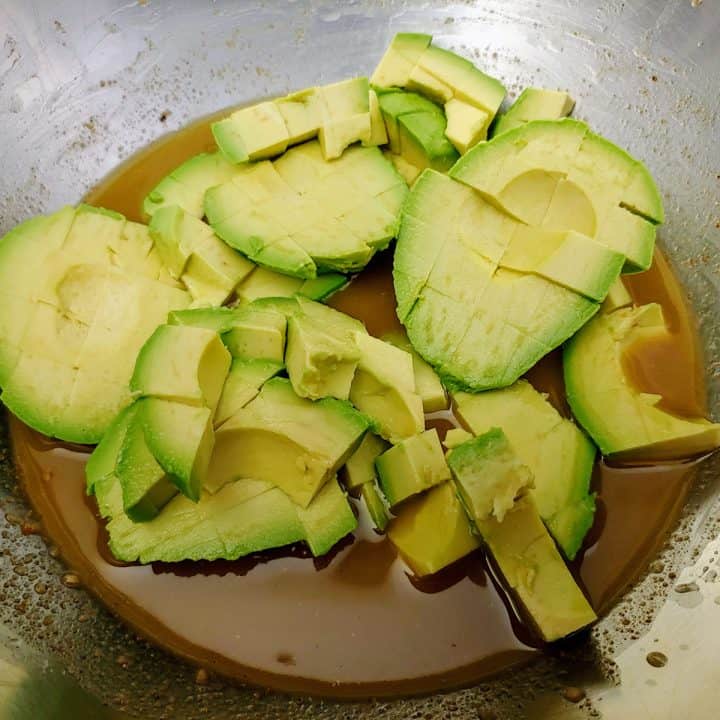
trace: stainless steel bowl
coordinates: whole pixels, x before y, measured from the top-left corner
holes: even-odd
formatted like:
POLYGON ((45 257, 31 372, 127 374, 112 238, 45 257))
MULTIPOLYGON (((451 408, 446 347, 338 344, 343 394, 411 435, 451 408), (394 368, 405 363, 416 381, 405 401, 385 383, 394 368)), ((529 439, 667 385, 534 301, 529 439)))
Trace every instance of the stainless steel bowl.
MULTIPOLYGON (((668 218, 659 240, 673 261, 697 312, 706 355, 711 406, 718 417, 720 408, 720 8, 713 0, 607 0, 595 6, 581 0, 486 0, 482 2, 232 2, 73 0, 2 0, 0 14, 0 232, 35 213, 77 201, 100 178, 141 146, 201 115, 262 96, 370 71, 394 31, 424 30, 504 80, 513 94, 526 84, 566 88, 578 99, 576 114, 647 162, 664 194, 668 218)), ((4 453, 1 467, 2 551, 0 558, 0 716, 11 718, 411 718, 575 718, 600 713, 607 718, 716 718, 720 671, 719 462, 706 463, 679 524, 653 568, 594 630, 590 644, 564 650, 529 667, 473 688, 425 698, 377 703, 340 703, 267 694, 252 689, 195 683, 195 670, 138 640, 82 590, 67 588, 60 580, 64 571, 38 536, 21 532, 26 509, 17 492, 13 471, 4 453), (661 652, 670 660, 661 668, 647 662, 649 652, 661 652), (588 697, 576 704, 579 694, 560 690, 580 686, 588 697)))

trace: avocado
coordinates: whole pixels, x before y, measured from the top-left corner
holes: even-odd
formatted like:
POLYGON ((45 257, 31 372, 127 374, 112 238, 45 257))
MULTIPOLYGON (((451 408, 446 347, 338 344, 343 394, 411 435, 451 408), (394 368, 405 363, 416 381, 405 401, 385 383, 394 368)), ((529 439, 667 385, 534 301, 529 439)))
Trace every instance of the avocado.
POLYGON ((391 445, 377 435, 371 432, 367 432, 357 449, 347 460, 341 471, 341 477, 348 490, 353 490, 365 484, 376 481, 377 476, 375 468, 375 461, 377 457, 387 450, 391 445))
MULTIPOLYGON (((397 33, 371 78, 371 83, 378 88, 406 88, 416 91, 437 102, 447 104, 457 100, 484 113, 484 126, 478 135, 478 139, 484 139, 487 128, 497 112, 505 96, 505 89, 500 82, 483 73, 470 62, 449 51, 431 45, 432 36, 419 34, 397 33)), ((448 116, 453 113, 457 124, 458 106, 453 106, 448 116)), ((469 140, 471 133, 465 132, 464 137, 469 140)), ((463 117, 462 125, 467 127, 467 123, 463 117)))
POLYGON ((287 346, 285 360, 289 377, 294 390, 298 396, 315 400, 325 397, 333 397, 347 401, 360 354, 351 336, 344 341, 324 326, 305 316, 290 317, 287 322, 287 346))
POLYGON ((349 399, 352 404, 376 423, 379 434, 389 441, 396 442, 422 432, 424 425, 422 401, 415 388, 412 359, 409 353, 368 335, 363 330, 354 334, 355 343, 360 353, 358 367, 351 384, 349 399))
POLYGON ((533 473, 517 456, 502 429, 495 427, 454 447, 447 455, 447 462, 456 482, 458 494, 471 519, 481 523, 486 520, 493 518, 501 523, 510 509, 514 506, 516 498, 533 487, 534 479, 533 473))
POLYGON ((574 559, 588 530, 592 525, 595 509, 595 496, 589 489, 596 451, 594 446, 573 422, 560 416, 550 403, 525 380, 519 380, 510 387, 476 394, 460 393, 453 395, 453 403, 457 417, 477 435, 482 435, 494 427, 502 428, 518 457, 534 474, 534 487, 531 491, 542 519, 567 558, 574 559))
POLYGON ((297 293, 311 300, 322 301, 327 299, 332 295, 346 286, 349 281, 347 276, 339 273, 328 273, 312 279, 304 280, 297 293))
POLYGON ((220 426, 240 409, 256 397, 264 383, 281 372, 284 368, 283 364, 275 361, 252 359, 237 359, 233 360, 223 388, 214 418, 214 424, 216 428, 220 426))
POLYGON ((411 499, 397 510, 397 516, 390 523, 387 531, 388 537, 415 575, 420 577, 433 574, 453 563, 480 547, 480 543, 474 534, 467 516, 457 496, 452 482, 448 481, 431 489, 426 493, 411 499))
POLYGON ((610 288, 601 308, 602 312, 611 312, 617 309, 627 307, 633 304, 633 300, 623 282, 622 278, 618 278, 610 288))
POLYGON ((221 241, 207 224, 177 206, 166 206, 157 210, 151 219, 150 232, 164 263, 174 277, 182 281, 190 292, 195 303, 206 303, 212 305, 220 305, 227 300, 237 285, 253 271, 255 265, 221 241))
POLYGON ((346 402, 329 397, 315 402, 296 396, 288 379, 274 378, 265 383, 258 396, 232 416, 216 433, 216 444, 210 466, 208 490, 215 491, 230 481, 240 478, 252 478, 275 483, 299 505, 306 507, 324 484, 333 476, 357 447, 368 427, 368 421, 346 402))
POLYGON ((420 169, 431 167, 440 171, 447 171, 459 157, 457 152, 445 136, 446 120, 442 109, 429 100, 415 93, 398 90, 390 92, 381 92, 378 100, 385 122, 391 151, 399 155, 407 162, 420 169))
POLYGON ((231 357, 217 333, 209 329, 184 325, 161 325, 148 340, 139 353, 130 386, 132 392, 142 396, 148 396, 204 406, 214 412, 231 362, 231 357))
POLYGON ((372 481, 362 485, 360 489, 361 495, 375 528, 381 533, 385 532, 391 519, 391 516, 381 492, 376 482, 372 481))
POLYGON ((133 522, 142 522, 154 518, 178 491, 176 484, 157 461, 149 447, 146 439, 145 426, 142 416, 142 409, 138 408, 130 420, 117 456, 115 472, 122 491, 123 510, 133 522))
MULTIPOLYGON (((522 223, 502 212, 475 191, 436 171, 426 170, 415 183, 403 210, 402 226, 395 251, 393 273, 398 315, 415 350, 433 367, 447 388, 482 390, 511 384, 549 351, 567 339, 598 310, 598 303, 536 273, 525 273, 502 267, 502 259, 522 223)), ((586 288, 588 293, 596 294, 604 282, 608 287, 619 270, 617 253, 600 251, 606 266, 594 269, 578 257, 571 266, 578 274, 576 285, 586 288)), ((558 276, 566 284, 571 284, 565 271, 548 261, 543 273, 558 276)), ((591 256, 598 257, 594 244, 591 256)))
POLYGON ((171 309, 186 308, 192 298, 162 271, 150 237, 118 214, 81 205, 21 224, 0 241, 0 274, 4 299, 0 307, 0 381, 6 406, 27 424, 44 433, 70 442, 97 443, 122 408, 131 402, 128 384, 139 349, 171 309))
POLYGON ((443 443, 444 447, 451 450, 457 447, 468 440, 473 438, 472 434, 462 428, 455 427, 447 430, 443 443))
POLYGON ((698 418, 678 417, 658 407, 659 396, 642 393, 626 375, 622 357, 632 346, 664 336, 669 332, 660 305, 654 303, 638 307, 622 308, 610 313, 600 313, 565 346, 563 364, 567 398, 574 415, 600 448, 601 452, 616 459, 649 460, 675 459, 709 452, 720 446, 720 425, 698 418))
MULTIPOLYGON (((276 161, 255 163, 231 181, 210 189, 205 196, 205 208, 208 219, 215 232, 227 243, 257 263, 278 272, 309 280, 321 273, 332 271, 343 273, 360 271, 377 250, 385 249, 397 231, 399 214, 407 189, 402 179, 376 147, 352 147, 331 163, 324 159, 318 142, 313 141, 292 148, 276 161)), ((238 292, 242 298, 242 284, 238 292)))
POLYGON ((446 136, 461 155, 466 153, 469 149, 480 141, 485 140, 492 117, 487 111, 453 97, 447 101, 444 106, 445 114, 447 119, 446 136))
POLYGON ((405 181, 408 187, 412 187, 415 181, 422 171, 422 168, 419 168, 413 165, 400 155, 393 153, 387 149, 384 153, 387 158, 390 159, 397 171, 405 181))
POLYGON ((388 143, 388 138, 377 95, 374 89, 370 88, 369 93, 370 133, 370 137, 368 142, 363 142, 363 145, 376 146, 384 145, 388 143))
POLYGON ((439 412, 448 408, 448 399, 440 380, 432 367, 423 360, 414 349, 405 334, 399 331, 386 334, 381 339, 409 353, 412 358, 416 392, 420 395, 422 401, 424 413, 439 412))
POLYGON ((233 328, 236 321, 242 317, 242 311, 235 308, 223 307, 203 308, 205 307, 173 311, 168 314, 167 325, 185 325, 208 329, 220 334, 224 333, 233 328))
POLYGON ((367 78, 359 77, 297 92, 282 98, 239 109, 226 118, 212 124, 211 129, 220 150, 229 163, 238 164, 272 157, 285 152, 288 147, 317 137, 326 160, 339 158, 348 146, 358 141, 368 145, 377 145, 383 136, 372 132, 371 103, 367 78))
POLYGON ((493 137, 531 121, 538 120, 552 120, 564 118, 572 112, 575 102, 567 92, 530 87, 524 89, 509 109, 503 114, 498 117, 492 131, 493 137))
POLYGON ((218 152, 200 154, 185 161, 161 180, 146 197, 143 204, 143 212, 151 218, 158 209, 167 206, 178 206, 196 218, 202 218, 204 214, 203 202, 206 189, 229 180, 241 170, 227 160, 218 152))
MULTIPOLYGON (((236 289, 237 298, 241 305, 249 303, 259 298, 268 297, 291 297, 303 287, 305 281, 299 278, 284 275, 262 267, 257 267, 236 289)), ((320 276, 314 279, 319 279, 324 276, 320 276)))
POLYGON ((280 363, 284 362, 287 323, 284 315, 275 311, 260 309, 250 305, 240 309, 233 323, 232 329, 222 335, 223 341, 234 358, 268 360, 280 363))
POLYGON ((574 632, 595 621, 595 614, 573 578, 541 520, 532 495, 523 492, 532 478, 532 473, 514 454, 502 430, 496 428, 453 449, 448 456, 448 462, 463 503, 480 535, 490 551, 505 581, 522 605, 544 640, 550 642, 574 632), (512 493, 520 494, 513 503, 512 493))
MULTIPOLYGON (((268 483, 252 480, 239 480, 228 484, 213 494, 204 491, 199 501, 194 503, 182 495, 176 495, 165 507, 162 513, 148 522, 134 523, 122 511, 114 513, 107 527, 110 549, 117 559, 126 562, 176 562, 184 560, 233 560, 248 554, 305 540, 315 555, 325 554, 337 541, 356 528, 356 520, 345 496, 334 481, 328 482, 313 503, 304 510, 295 505, 285 493, 268 483)), ((117 484, 104 490, 109 496, 117 484)))
POLYGON ((633 272, 648 269, 652 260, 656 224, 663 221, 662 203, 656 186, 646 168, 612 143, 591 132, 585 123, 565 118, 561 120, 529 122, 476 146, 459 161, 449 174, 455 179, 494 199, 495 204, 509 214, 528 224, 558 231, 573 230, 589 236, 626 256, 625 272, 633 272))
POLYGON ((140 400, 139 417, 143 425, 147 447, 169 478, 181 492, 193 501, 197 501, 200 496, 200 490, 206 482, 208 467, 214 443, 214 436, 212 423, 214 410, 206 406, 200 407, 153 397, 140 400))
POLYGON ((450 479, 450 473, 442 451, 437 431, 433 428, 400 442, 377 457, 375 463, 380 486, 391 507, 395 506, 410 497, 450 479))

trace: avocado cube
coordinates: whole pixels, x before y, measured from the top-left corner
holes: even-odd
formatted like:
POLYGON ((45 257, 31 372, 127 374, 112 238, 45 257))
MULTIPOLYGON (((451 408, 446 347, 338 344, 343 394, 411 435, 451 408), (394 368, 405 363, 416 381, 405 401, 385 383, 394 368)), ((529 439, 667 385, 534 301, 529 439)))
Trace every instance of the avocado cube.
POLYGON ((573 99, 566 92, 535 88, 525 88, 505 114, 499 116, 493 130, 493 137, 531 121, 538 120, 553 120, 565 117, 571 113, 575 103, 573 99))
POLYGON ((361 487, 361 495, 375 527, 379 532, 385 532, 391 519, 391 516, 381 493, 375 481, 365 483, 361 487))
POLYGON ((252 309, 248 308, 242 319, 236 320, 233 328, 223 335, 223 341, 233 357, 245 359, 257 359, 268 360, 283 363, 285 350, 286 320, 285 316, 277 312, 252 309))
POLYGON ((348 490, 353 490, 367 483, 374 482, 377 476, 375 468, 375 459, 389 448, 389 444, 376 434, 368 431, 357 449, 348 459, 342 470, 342 479, 348 490))
POLYGON ((215 307, 211 308, 195 308, 183 310, 172 311, 168 314, 167 325, 186 325, 208 329, 220 334, 226 332, 232 328, 237 320, 242 317, 242 312, 234 308, 222 307, 215 307))
POLYGON ((388 537, 415 575, 419 577, 434 574, 480 547, 480 541, 474 534, 467 516, 456 495, 453 483, 448 481, 433 488, 423 495, 412 499, 398 509, 396 518, 392 520, 388 528, 388 537))
POLYGON ((321 88, 310 88, 292 94, 275 101, 277 108, 282 116, 288 132, 288 144, 290 145, 310 140, 316 136, 321 126, 323 118, 323 100, 321 88))
POLYGON ((472 439, 473 435, 467 431, 461 428, 450 428, 447 432, 443 441, 443 445, 449 450, 452 450, 465 442, 472 439))
POLYGON ((371 83, 380 87, 406 87, 411 73, 420 57, 431 43, 432 36, 418 33, 397 33, 380 61, 371 78, 371 83))
POLYGON ((369 94, 370 130, 370 137, 368 141, 363 143, 363 145, 374 146, 384 145, 388 143, 388 138, 381 110, 376 92, 370 87, 369 94))
POLYGON ((450 472, 444 456, 437 432, 434 428, 404 440, 377 457, 375 463, 380 485, 392 508, 408 498, 450 479, 450 472))
POLYGON ((466 153, 470 148, 479 142, 486 139, 487 133, 492 117, 487 111, 458 99, 454 98, 446 102, 444 107, 447 120, 447 126, 445 132, 447 137, 461 155, 466 153))
POLYGON ((256 267, 248 277, 237 287, 236 292, 240 304, 247 304, 259 298, 270 297, 291 297, 302 288, 305 284, 319 278, 303 281, 302 279, 278 273, 263 267, 256 267))

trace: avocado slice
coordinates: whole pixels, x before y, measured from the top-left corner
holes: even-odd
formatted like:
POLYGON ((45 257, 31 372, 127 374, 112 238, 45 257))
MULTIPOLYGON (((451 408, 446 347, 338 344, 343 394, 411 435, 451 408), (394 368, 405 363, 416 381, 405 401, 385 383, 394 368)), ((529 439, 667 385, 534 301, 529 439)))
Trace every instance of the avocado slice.
POLYGON ((353 490, 365 484, 376 481, 377 477, 375 466, 375 459, 387 450, 391 445, 377 435, 371 432, 367 432, 357 449, 347 460, 341 471, 341 477, 348 490, 353 490))
POLYGON ((205 406, 214 412, 232 359, 217 333, 209 329, 187 325, 161 325, 148 340, 139 353, 130 385, 132 392, 141 395, 205 406))
POLYGON ((123 510, 133 522, 141 522, 149 520, 156 516, 178 491, 177 485, 157 461, 149 447, 146 439, 145 426, 142 416, 142 409, 138 408, 136 412, 131 416, 118 453, 115 472, 122 491, 123 510))
POLYGON ((280 363, 284 362, 287 323, 286 318, 283 314, 270 310, 260 309, 253 305, 249 305, 239 310, 234 320, 232 329, 223 334, 222 339, 231 354, 234 358, 267 360, 280 363))
POLYGON ((201 490, 207 479, 207 473, 214 442, 214 436, 212 422, 214 410, 206 406, 194 406, 150 396, 139 401, 140 407, 139 416, 144 428, 145 441, 148 448, 157 462, 175 485, 184 495, 194 501, 199 499, 201 490))
POLYGON ((128 386, 138 351, 171 309, 186 308, 192 298, 163 270, 146 228, 127 222, 121 215, 85 206, 64 209, 51 216, 34 219, 15 228, 0 243, 0 273, 4 299, 0 309, 0 377, 5 405, 26 423, 45 434, 74 442, 97 444, 120 410, 132 402, 128 386))
POLYGON ((567 399, 575 416, 599 447, 603 454, 618 459, 664 460, 681 458, 712 451, 720 446, 720 426, 705 419, 678 417, 656 406, 661 397, 640 392, 625 375, 622 356, 633 344, 646 342, 668 333, 660 304, 653 303, 638 307, 622 308, 610 313, 601 313, 578 333, 566 346, 563 356, 564 373, 567 399))
POLYGON ((466 153, 470 148, 479 142, 486 139, 488 128, 492 119, 488 111, 456 98, 452 98, 445 102, 444 108, 447 121, 447 126, 445 133, 447 137, 461 155, 466 153))
POLYGON ((419 58, 429 46, 432 40, 432 35, 416 33, 396 33, 371 78, 371 83, 380 87, 405 87, 409 81, 410 75, 419 58))
POLYGON ((248 477, 275 483, 299 505, 306 507, 324 485, 337 471, 357 447, 368 427, 368 421, 348 403, 328 397, 315 402, 296 396, 288 379, 274 378, 265 383, 258 396, 232 416, 217 432, 215 449, 210 466, 208 490, 215 491, 231 480, 248 477))
MULTIPOLYGON (((238 300, 241 305, 250 303, 260 298, 267 297, 291 297, 300 291, 305 282, 312 282, 289 276, 258 266, 236 289, 238 300)), ((313 279, 318 280, 323 276, 313 279)))
POLYGON ((464 506, 493 557, 505 581, 522 605, 544 640, 550 642, 577 631, 596 620, 596 615, 573 578, 541 520, 532 495, 522 493, 532 479, 532 473, 515 455, 502 430, 496 428, 453 449, 448 455, 448 463, 464 506), (513 502, 512 494, 519 494, 519 498, 513 502))
POLYGON ((434 487, 426 493, 411 499, 398 509, 397 516, 390 523, 387 531, 388 537, 415 575, 419 577, 434 574, 480 547, 480 541, 474 534, 467 516, 457 496, 452 481, 434 487))
POLYGON ((359 361, 360 353, 354 342, 344 342, 331 332, 326 332, 324 327, 307 316, 290 317, 287 322, 287 347, 285 360, 289 377, 294 390, 298 396, 315 400, 325 397, 333 397, 343 400, 348 400, 351 385, 359 361))
POLYGON ((375 463, 380 486, 391 507, 392 508, 408 498, 450 479, 450 473, 443 452, 436 429, 432 428, 400 442, 377 457, 375 463))
POLYGON ((273 361, 253 359, 237 359, 233 359, 214 417, 214 424, 216 428, 220 426, 240 409, 256 397, 264 383, 284 370, 284 364, 273 361))
MULTIPOLYGON (((312 279, 321 273, 333 271, 344 273, 362 270, 377 250, 385 249, 397 231, 400 211, 407 189, 402 179, 376 147, 352 147, 331 163, 324 159, 318 142, 312 141, 292 148, 277 160, 255 163, 231 181, 210 189, 205 196, 205 210, 212 228, 224 241, 257 263, 278 272, 304 279, 312 279)), ((243 296, 242 284, 238 292, 243 296)))
POLYGON ((395 442, 422 432, 424 425, 422 401, 415 388, 412 359, 409 353, 368 335, 364 330, 354 333, 355 344, 360 352, 360 358, 350 389, 349 399, 356 408, 371 418, 377 425, 377 432, 388 441, 395 442))
POLYGON ((387 342, 409 353, 412 358, 416 392, 421 396, 424 413, 439 412, 448 408, 448 400, 447 395, 438 376, 429 364, 424 361, 412 346, 405 333, 396 331, 382 336, 383 341, 387 342))
POLYGON ((347 276, 339 273, 328 273, 312 279, 305 280, 300 287, 298 294, 309 299, 317 301, 323 301, 329 298, 331 295, 345 287, 349 281, 347 276))
POLYGON ((519 380, 510 387, 476 394, 458 393, 453 395, 454 408, 459 419, 477 435, 482 435, 494 427, 502 428, 518 457, 534 474, 534 487, 531 491, 542 519, 567 558, 574 559, 586 534, 592 525, 595 511, 595 495, 589 491, 596 451, 594 446, 580 429, 571 421, 560 416, 550 403, 525 380, 519 380))
POLYGON ((493 137, 531 121, 538 120, 553 120, 567 117, 572 112, 575 102, 567 92, 530 87, 524 89, 509 109, 503 114, 498 117, 492 131, 493 137))
POLYGON ((383 496, 376 482, 372 481, 362 485, 360 489, 361 495, 375 528, 381 533, 385 532, 392 517, 388 509, 383 496))
POLYGON ((185 161, 161 180, 146 197, 143 203, 143 212, 151 218, 158 209, 167 206, 178 206, 196 218, 202 218, 204 214, 203 201, 206 190, 229 180, 243 170, 225 159, 220 152, 199 154, 185 161))
POLYGON ((167 325, 185 325, 208 329, 220 334, 224 333, 233 328, 235 322, 242 317, 242 313, 239 309, 223 307, 206 308, 202 307, 169 312, 167 320, 167 325))
POLYGON ((371 130, 370 131, 370 138, 368 142, 363 142, 364 145, 377 146, 388 144, 388 138, 377 95, 374 89, 369 88, 369 106, 371 130))

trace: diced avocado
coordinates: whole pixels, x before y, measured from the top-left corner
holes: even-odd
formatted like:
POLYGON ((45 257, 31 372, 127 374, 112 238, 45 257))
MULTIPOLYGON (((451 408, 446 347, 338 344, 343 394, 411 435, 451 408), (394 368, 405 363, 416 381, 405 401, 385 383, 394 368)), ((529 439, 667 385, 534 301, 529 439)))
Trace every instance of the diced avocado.
POLYGON ((448 408, 448 399, 445 391, 437 375, 430 365, 423 360, 414 349, 404 333, 396 331, 383 336, 383 340, 409 353, 412 358, 416 392, 420 395, 423 405, 423 412, 428 413, 437 412, 448 408))
POLYGON ((532 477, 530 470, 517 459, 501 430, 494 429, 459 446, 449 453, 448 461, 456 485, 475 526, 489 549, 504 579, 520 601, 545 641, 553 641, 576 631, 597 620, 595 614, 569 571, 541 520, 532 495, 523 494, 513 503, 512 492, 521 492, 532 477))
POLYGON ((258 396, 229 419, 217 432, 215 449, 211 462, 208 488, 212 491, 237 478, 253 478, 275 483, 299 505, 306 507, 324 484, 334 475, 359 444, 368 426, 368 421, 346 402, 327 397, 315 402, 297 397, 288 379, 275 378, 266 382, 258 396))
POLYGON ((214 421, 214 427, 218 427, 248 403, 256 397, 264 383, 281 372, 284 368, 283 364, 274 361, 253 359, 248 360, 240 359, 233 359, 215 414, 214 421))
POLYGON ((337 273, 330 273, 311 279, 305 280, 300 287, 297 293, 312 300, 323 301, 347 285, 348 281, 347 276, 337 273))
POLYGON ((507 112, 499 116, 493 129, 493 137, 531 121, 538 120, 552 120, 564 118, 572 112, 575 102, 567 92, 535 88, 525 88, 507 112))
POLYGON ((376 434, 368 431, 356 450, 347 460, 341 472, 341 477, 345 485, 349 490, 353 490, 367 483, 375 482, 377 476, 375 466, 375 459, 390 447, 388 443, 376 434))
POLYGON ((516 498, 533 485, 533 473, 518 457, 515 453, 502 429, 496 427, 455 447, 447 456, 447 462, 456 481, 458 494, 471 519, 479 523, 492 518, 501 523, 514 504, 516 498))
POLYGON ((447 170, 458 159, 458 154, 445 135, 446 121, 442 109, 430 101, 417 94, 399 91, 382 93, 379 97, 379 105, 385 120, 391 151, 402 156, 405 161, 420 169, 430 167, 442 171, 447 170))
POLYGON ((472 434, 461 428, 451 428, 446 433, 443 444, 449 451, 457 447, 463 443, 473 438, 472 434))
POLYGON ((109 476, 114 474, 118 456, 128 429, 133 420, 138 408, 138 404, 133 404, 119 413, 108 429, 99 443, 88 458, 85 468, 87 495, 94 494, 96 485, 109 476))
POLYGON ((379 434, 393 443, 422 432, 424 425, 424 418, 421 397, 416 393, 412 359, 410 354, 363 332, 356 332, 355 342, 360 352, 360 360, 351 385, 349 399, 354 406, 374 420, 377 424, 379 434))
POLYGON ((447 121, 447 126, 445 133, 447 137, 461 155, 466 153, 469 149, 480 141, 485 140, 490 122, 492 116, 485 110, 458 99, 454 98, 446 102, 444 108, 447 121))
POLYGON ((333 397, 343 400, 348 400, 351 384, 359 361, 360 353, 354 342, 343 342, 325 328, 308 317, 299 316, 289 318, 287 325, 287 347, 285 359, 289 378, 297 395, 314 400, 324 397, 333 397))
POLYGON ((654 303, 632 308, 622 308, 608 314, 600 313, 577 334, 565 347, 563 358, 567 399, 575 416, 597 444, 603 453, 618 458, 653 460, 674 459, 709 452, 720 446, 720 425, 701 418, 678 417, 658 407, 659 396, 642 393, 625 374, 623 355, 634 345, 665 336, 668 332, 660 305, 654 303))
POLYGON ((575 230, 589 236, 626 256, 625 271, 647 270, 652 260, 656 224, 663 221, 662 203, 656 187, 646 168, 612 143, 592 133, 583 122, 567 119, 550 121, 536 120, 497 136, 490 142, 477 145, 460 160, 450 173, 452 177, 474 188, 509 214, 527 223, 558 231, 575 230))
POLYGON ((72 442, 97 443, 122 408, 130 404, 128 385, 138 351, 169 310, 188 306, 191 297, 160 272, 159 262, 147 232, 140 232, 120 215, 86 206, 64 209, 51 216, 34 219, 17 227, 0 242, 0 275, 3 299, 0 309, 0 377, 5 405, 26 423, 45 434, 72 442))
POLYGON ((601 312, 611 312, 617 309, 627 307, 633 304, 632 298, 621 278, 618 278, 610 288, 601 308, 601 312))
POLYGON ((397 33, 394 37, 371 78, 371 83, 380 87, 405 87, 408 83, 412 70, 417 64, 419 58, 431 43, 432 36, 418 33, 397 33))
POLYGON ((422 171, 422 168, 419 168, 413 165, 402 156, 391 152, 388 150, 383 154, 391 160, 397 171, 403 178, 408 186, 411 188, 415 181, 422 171))
POLYGON ((218 152, 197 155, 184 162, 159 182, 143 201, 143 212, 151 218, 159 208, 171 205, 178 206, 195 217, 202 218, 204 214, 203 203, 205 192, 209 188, 227 181, 240 171, 235 165, 229 162, 218 152))
POLYGON ((286 333, 286 317, 280 313, 270 310, 257 309, 253 305, 241 309, 233 324, 233 328, 222 336, 224 343, 234 358, 267 360, 283 363, 285 351, 286 333))
POLYGON ((277 108, 282 116, 286 126, 288 137, 288 144, 290 145, 310 140, 316 136, 322 123, 324 110, 322 94, 318 88, 309 88, 281 98, 275 101, 277 108))
POLYGON ((207 471, 214 443, 214 438, 212 422, 213 412, 212 408, 194 406, 154 397, 139 400, 141 407, 139 411, 144 428, 147 445, 156 460, 179 490, 192 500, 197 501, 200 496, 200 490, 207 478, 207 471))
POLYGON ((179 490, 175 484, 155 458, 147 443, 142 412, 139 408, 132 416, 123 438, 117 458, 115 473, 122 489, 123 510, 132 521, 137 522, 147 521, 156 516, 160 511, 179 490))
POLYGON ((183 310, 173 311, 168 314, 167 325, 185 325, 208 329, 220 334, 223 334, 232 328, 237 319, 242 318, 242 311, 237 309, 224 307, 219 307, 215 308, 195 308, 183 310))
MULTIPOLYGON (((431 170, 425 170, 414 186, 404 207, 402 225, 395 252, 393 273, 399 316, 416 351, 431 364, 447 387, 482 390, 511 384, 552 349, 564 342, 598 310, 599 304, 538 274, 521 272, 502 267, 503 258, 522 224, 461 183, 431 170)), ((597 268, 578 257, 568 269, 549 262, 542 272, 597 295, 605 282, 608 287, 619 270, 617 253, 595 253, 605 264, 597 268)))
POLYGON ((325 276, 320 276, 311 280, 304 281, 301 279, 278 273, 259 266, 237 287, 236 291, 238 299, 241 304, 249 303, 259 298, 268 297, 290 297, 299 292, 306 282, 318 281, 325 276))
POLYGON ((377 457, 375 463, 380 486, 391 507, 395 506, 410 497, 442 483, 451 478, 440 443, 437 431, 433 428, 402 441, 377 457))
POLYGON ((371 129, 369 142, 363 144, 374 146, 384 145, 388 143, 388 138, 377 95, 373 89, 369 89, 369 108, 371 129))
POLYGON ((323 121, 318 133, 318 138, 325 160, 338 159, 347 147, 358 140, 362 141, 367 145, 371 144, 371 119, 369 103, 369 86, 367 78, 355 78, 320 87, 324 103, 323 121))
POLYGON ((414 574, 421 577, 435 573, 453 563, 478 548, 481 544, 474 534, 466 514, 456 495, 453 482, 446 482, 411 500, 398 509, 397 517, 390 522, 388 529, 388 536, 414 574))
POLYGON ((132 391, 140 395, 172 400, 204 406, 214 412, 231 362, 230 355, 217 333, 209 329, 184 325, 161 325, 153 334, 140 351, 130 385, 132 391))
POLYGON ((331 478, 322 488, 310 504, 306 507, 296 507, 296 511, 304 532, 304 538, 314 556, 321 556, 325 554, 341 539, 357 528, 357 519, 344 492, 335 478, 331 478))
POLYGON ((533 494, 541 517, 565 555, 573 560, 592 524, 595 510, 595 496, 589 490, 596 450, 582 431, 569 420, 562 418, 549 402, 525 380, 520 380, 508 388, 475 394, 459 393, 453 396, 455 412, 462 422, 477 435, 482 435, 494 427, 502 428, 518 457, 532 471, 534 478, 533 494))
POLYGON ((157 210, 151 219, 150 232, 164 262, 174 277, 180 279, 188 288, 195 301, 218 305, 226 301, 237 285, 253 271, 255 265, 222 242, 206 223, 177 206, 166 206, 157 210))
POLYGON ((268 101, 234 111, 229 117, 212 124, 211 129, 220 150, 228 161, 235 164, 266 158, 284 152, 288 145, 289 135, 283 116, 274 102, 268 101))
POLYGON ((361 495, 370 515, 372 521, 376 529, 381 532, 385 532, 391 519, 390 513, 386 505, 381 492, 378 487, 375 481, 365 483, 361 487, 361 495))
MULTIPOLYGON (((407 190, 402 179, 376 147, 352 147, 334 161, 324 160, 318 142, 310 142, 295 147, 273 162, 256 163, 232 181, 211 189, 206 193, 205 208, 210 224, 221 238, 255 262, 282 273, 304 279, 315 278, 319 272, 336 271, 343 273, 361 270, 377 250, 384 249, 397 232, 399 213, 407 190)), ((244 282, 237 291, 243 298, 244 282)))

